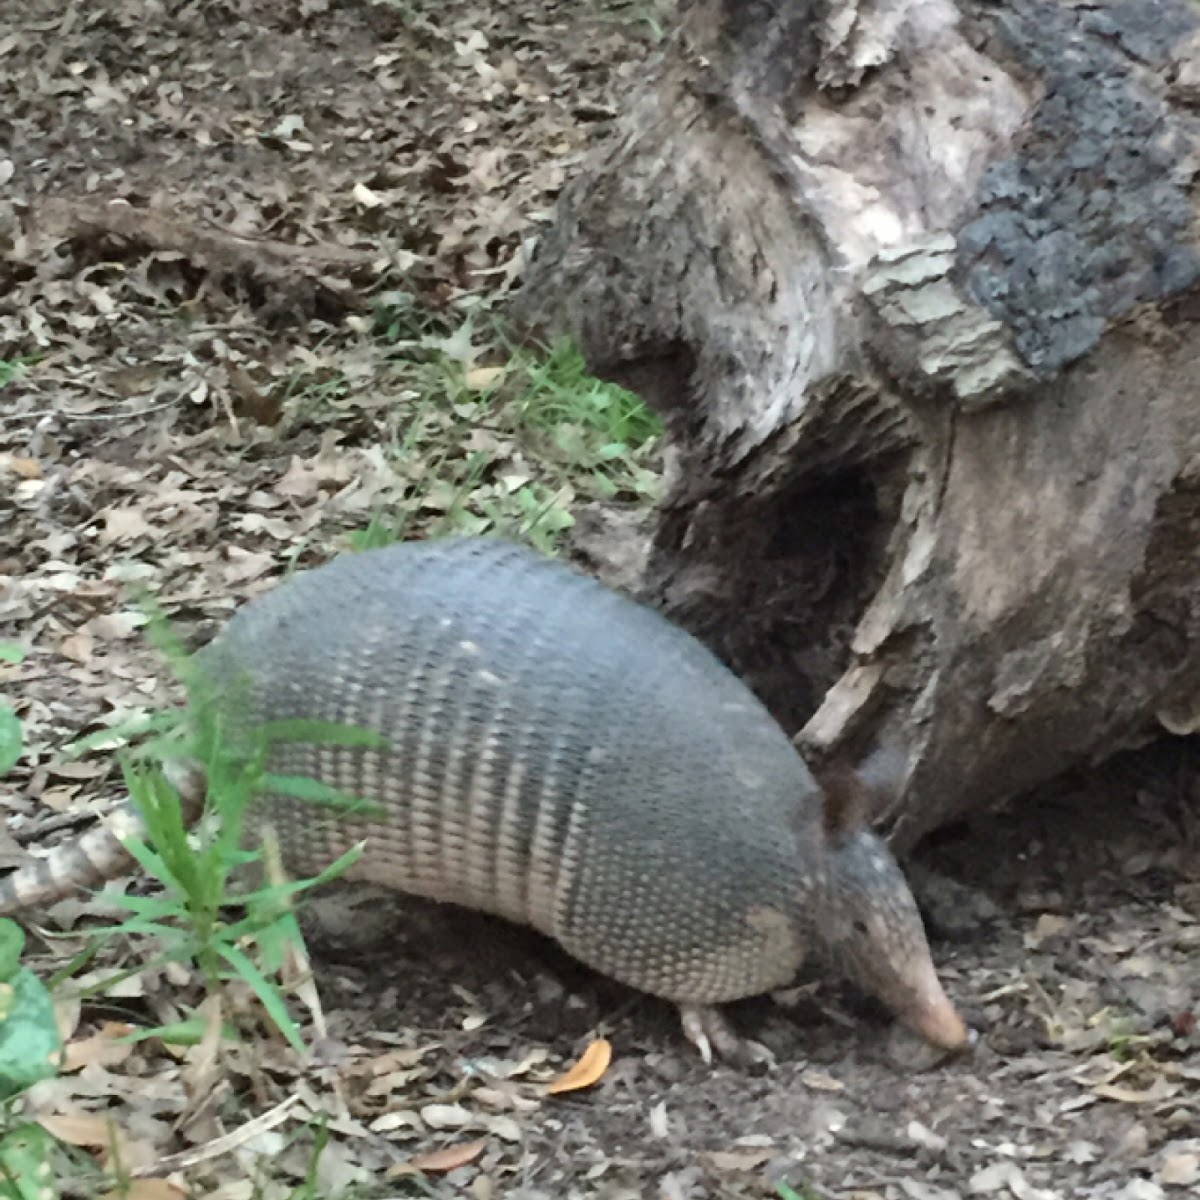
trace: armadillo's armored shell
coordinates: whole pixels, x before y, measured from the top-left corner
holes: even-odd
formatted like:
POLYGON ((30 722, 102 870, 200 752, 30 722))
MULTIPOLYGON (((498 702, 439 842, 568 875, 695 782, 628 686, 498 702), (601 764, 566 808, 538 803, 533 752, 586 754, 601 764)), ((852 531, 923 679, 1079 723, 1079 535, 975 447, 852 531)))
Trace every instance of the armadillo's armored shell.
POLYGON ((558 563, 499 540, 455 539, 352 553, 292 579, 242 609, 201 657, 220 680, 243 679, 259 719, 310 718, 368 728, 388 739, 387 749, 281 743, 271 764, 279 773, 312 776, 384 805, 384 817, 333 818, 305 803, 276 795, 263 803, 293 873, 312 873, 363 837, 369 840, 354 876, 496 913, 547 931, 582 961, 639 989, 687 1003, 719 1002, 786 984, 803 956, 804 930, 796 924, 820 868, 820 810, 816 783, 781 729, 747 688, 698 642, 659 616, 558 563))

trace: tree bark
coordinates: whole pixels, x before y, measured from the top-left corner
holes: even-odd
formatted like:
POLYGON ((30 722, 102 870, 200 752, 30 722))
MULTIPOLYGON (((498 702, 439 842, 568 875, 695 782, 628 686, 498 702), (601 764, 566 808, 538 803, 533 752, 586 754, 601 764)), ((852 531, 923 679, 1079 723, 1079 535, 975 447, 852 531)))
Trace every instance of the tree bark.
POLYGON ((810 759, 861 755, 880 741, 903 747, 910 763, 901 799, 884 823, 901 849, 932 828, 1162 732, 1191 730, 1200 677, 1200 265, 1196 176, 1200 138, 1200 14, 1184 0, 958 0, 701 0, 682 6, 681 23, 610 138, 566 190, 527 267, 511 313, 529 329, 575 336, 594 370, 637 391, 665 415, 671 444, 667 496, 657 512, 642 594, 712 646, 760 694, 810 759))

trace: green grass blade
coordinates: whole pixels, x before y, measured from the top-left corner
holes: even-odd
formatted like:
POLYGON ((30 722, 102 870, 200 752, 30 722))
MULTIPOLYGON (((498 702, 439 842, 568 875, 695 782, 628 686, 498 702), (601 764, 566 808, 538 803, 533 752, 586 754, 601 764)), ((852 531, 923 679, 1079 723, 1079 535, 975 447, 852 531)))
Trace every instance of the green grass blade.
POLYGON ((303 1055, 307 1052, 297 1026, 288 1012, 278 989, 262 974, 254 963, 234 945, 222 942, 215 949, 234 971, 256 994, 273 1022, 297 1052, 303 1055))

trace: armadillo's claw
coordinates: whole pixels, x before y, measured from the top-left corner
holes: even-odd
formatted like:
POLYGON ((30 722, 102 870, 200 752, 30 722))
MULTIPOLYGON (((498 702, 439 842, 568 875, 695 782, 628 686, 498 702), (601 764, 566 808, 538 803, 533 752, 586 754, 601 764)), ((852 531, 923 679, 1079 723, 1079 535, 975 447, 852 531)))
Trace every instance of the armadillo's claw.
POLYGON ((769 1049, 758 1042, 740 1037, 718 1009, 706 1006, 680 1004, 679 1008, 684 1035, 698 1048, 705 1065, 712 1065, 714 1052, 723 1060, 744 1069, 770 1069, 776 1065, 775 1057, 769 1049))
POLYGON ((696 1046, 705 1065, 711 1065, 713 1060, 711 1044, 705 1029, 705 1013, 713 1011, 692 1006, 680 1005, 679 1009, 684 1036, 696 1046))

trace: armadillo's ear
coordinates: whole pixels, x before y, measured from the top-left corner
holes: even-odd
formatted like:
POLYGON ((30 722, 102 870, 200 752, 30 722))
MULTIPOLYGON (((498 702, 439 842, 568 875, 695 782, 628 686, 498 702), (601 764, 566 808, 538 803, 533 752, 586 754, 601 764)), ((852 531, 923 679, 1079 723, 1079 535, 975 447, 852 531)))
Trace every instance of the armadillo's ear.
POLYGON ((898 798, 907 780, 909 769, 909 758, 903 748, 893 743, 885 743, 876 747, 859 765, 857 774, 873 798, 876 816, 898 798))
POLYGON ((824 791, 824 824, 827 835, 835 840, 871 826, 900 793, 906 778, 908 766, 907 757, 901 749, 893 745, 884 745, 877 748, 855 769, 844 763, 830 764, 820 772, 819 780, 824 791))
POLYGON ((846 762, 835 762, 825 766, 817 777, 822 788, 824 805, 823 814, 826 835, 832 841, 836 841, 869 825, 872 796, 870 791, 856 771, 846 762))

